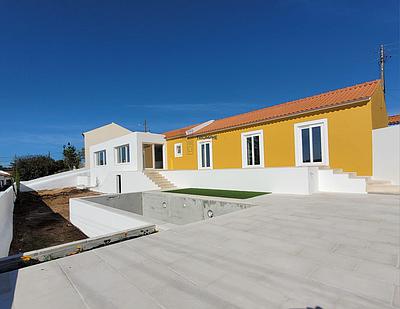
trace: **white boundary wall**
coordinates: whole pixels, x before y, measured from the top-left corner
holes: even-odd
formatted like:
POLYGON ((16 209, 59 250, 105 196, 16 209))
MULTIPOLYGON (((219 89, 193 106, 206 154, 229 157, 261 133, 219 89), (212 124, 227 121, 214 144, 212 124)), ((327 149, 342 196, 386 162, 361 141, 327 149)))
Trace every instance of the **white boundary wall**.
POLYGON ((0 192, 0 258, 3 257, 8 256, 9 250, 13 235, 13 215, 15 196, 13 189, 13 187, 9 187, 6 191, 0 192))
POLYGON ((373 178, 379 180, 386 180, 390 181, 395 185, 400 185, 400 125, 395 125, 384 128, 373 130, 372 136, 373 138, 373 178))
POLYGON ((70 221, 89 237, 95 237, 125 230, 139 228, 143 226, 147 226, 150 223, 138 219, 139 216, 125 211, 105 206, 86 200, 83 198, 75 198, 69 200, 70 216, 70 221))
POLYGON ((225 189, 268 192, 287 194, 310 194, 318 190, 318 174, 316 168, 304 167, 281 167, 283 168, 236 169, 191 170, 169 171, 158 171, 164 176, 178 187, 182 188, 189 187, 204 188, 225 189))
POLYGON ((78 169, 47 176, 35 179, 28 181, 22 181, 20 188, 21 192, 32 191, 61 188, 70 187, 76 187, 78 184, 78 176, 89 176, 89 169, 81 168, 83 169, 78 169))

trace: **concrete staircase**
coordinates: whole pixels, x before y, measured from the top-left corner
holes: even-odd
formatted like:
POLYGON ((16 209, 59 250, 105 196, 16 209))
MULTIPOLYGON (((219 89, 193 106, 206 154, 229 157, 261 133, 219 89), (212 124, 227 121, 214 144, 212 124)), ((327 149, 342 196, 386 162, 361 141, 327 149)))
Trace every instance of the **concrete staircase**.
POLYGON ((143 173, 155 184, 162 190, 165 190, 176 189, 176 186, 158 172, 159 171, 153 170, 144 170, 143 173))
POLYGON ((384 194, 393 194, 400 195, 400 186, 398 185, 392 185, 390 181, 369 179, 367 182, 367 192, 369 193, 384 194))
POLYGON ((370 177, 366 176, 359 176, 354 172, 345 172, 341 169, 331 169, 328 167, 321 167, 320 170, 326 171, 330 170, 333 176, 337 175, 339 177, 344 177, 350 181, 353 179, 359 181, 365 182, 365 189, 367 193, 384 194, 400 194, 400 185, 393 185, 390 181, 382 180, 375 180, 370 177))

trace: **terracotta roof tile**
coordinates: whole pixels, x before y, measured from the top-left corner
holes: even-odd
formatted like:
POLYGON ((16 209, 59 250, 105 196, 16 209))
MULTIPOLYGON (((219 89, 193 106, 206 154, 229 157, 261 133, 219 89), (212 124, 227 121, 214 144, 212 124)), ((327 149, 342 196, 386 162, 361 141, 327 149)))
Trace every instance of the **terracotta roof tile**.
POLYGON ((388 125, 393 125, 400 124, 400 114, 396 115, 392 115, 388 117, 388 125))
MULTIPOLYGON (((340 105, 369 99, 374 92, 380 80, 375 80, 355 85, 300 99, 276 105, 253 111, 217 120, 192 134, 192 136, 205 134, 218 131, 222 131, 230 128, 244 126, 265 121, 276 119, 289 117, 300 113, 309 112, 322 109, 331 108, 340 105)), ((198 125, 198 124, 164 133, 167 139, 185 136, 186 131, 198 125)))
POLYGON ((367 99, 372 96, 380 80, 376 80, 352 86, 297 100, 272 106, 242 114, 237 115, 230 117, 217 120, 206 127, 196 132, 195 135, 199 135, 216 131, 220 131, 228 128, 242 126, 269 120, 286 117, 300 113, 326 108, 334 107, 343 104, 367 99))

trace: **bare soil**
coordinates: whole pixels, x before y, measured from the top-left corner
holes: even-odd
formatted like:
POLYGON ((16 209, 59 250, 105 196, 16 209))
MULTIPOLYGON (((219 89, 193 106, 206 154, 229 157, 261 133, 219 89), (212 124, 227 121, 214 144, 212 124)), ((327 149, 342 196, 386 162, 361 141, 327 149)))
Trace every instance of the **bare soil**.
POLYGON ((14 227, 13 238, 10 249, 10 255, 21 253, 57 245, 87 238, 85 234, 69 222, 69 199, 71 198, 98 195, 98 193, 87 190, 82 190, 74 188, 62 188, 64 189, 46 190, 35 192, 22 192, 15 204, 14 211, 14 227))

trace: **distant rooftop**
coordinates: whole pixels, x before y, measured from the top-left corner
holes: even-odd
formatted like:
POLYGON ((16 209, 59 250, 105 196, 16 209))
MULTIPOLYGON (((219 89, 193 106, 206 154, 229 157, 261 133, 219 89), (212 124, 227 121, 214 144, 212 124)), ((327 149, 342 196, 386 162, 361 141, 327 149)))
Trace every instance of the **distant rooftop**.
POLYGON ((396 114, 398 115, 392 115, 388 117, 388 125, 395 125, 400 124, 400 114, 396 114))

